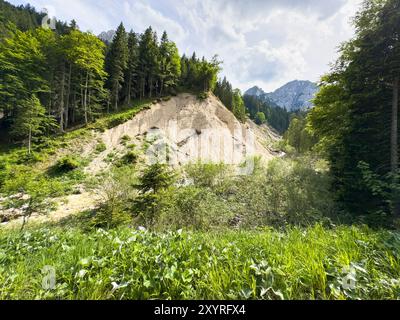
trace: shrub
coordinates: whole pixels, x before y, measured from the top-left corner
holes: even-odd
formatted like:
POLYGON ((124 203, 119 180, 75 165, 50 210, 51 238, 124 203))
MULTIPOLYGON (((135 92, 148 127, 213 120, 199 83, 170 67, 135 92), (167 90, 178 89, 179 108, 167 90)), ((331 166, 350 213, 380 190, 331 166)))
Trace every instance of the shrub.
POLYGON ((175 230, 183 228, 198 230, 208 230, 214 228, 220 228, 229 227, 230 221, 233 219, 234 215, 230 210, 228 203, 210 190, 193 186, 176 188, 172 187, 162 192, 158 195, 156 209, 158 215, 155 227, 158 230, 175 230))
POLYGON ((133 151, 128 151, 116 164, 117 166, 121 166, 135 164, 137 163, 139 156, 139 155, 137 152, 133 151))
POLYGON ((115 160, 116 154, 114 151, 112 153, 111 151, 108 155, 107 153, 107 156, 105 160, 107 163, 111 163, 115 160))
POLYGON ((71 171, 76 169, 80 167, 80 161, 77 157, 71 156, 65 156, 57 161, 55 167, 57 171, 63 173, 71 171))
POLYGON ((198 94, 197 98, 202 101, 205 100, 209 97, 209 93, 207 92, 202 92, 198 94))
POLYGON ((99 210, 97 210, 94 220, 92 222, 93 226, 111 228, 121 224, 125 224, 132 220, 130 205, 136 194, 136 190, 132 187, 136 180, 136 172, 131 168, 126 166, 119 168, 115 168, 109 172, 100 177, 101 183, 95 184, 97 190, 102 198, 102 205, 99 210))
POLYGON ((104 142, 101 142, 97 144, 96 149, 95 148, 96 153, 101 153, 107 150, 107 148, 104 142))
POLYGON ((122 145, 126 145, 130 140, 131 142, 131 137, 129 135, 125 135, 123 136, 122 136, 120 140, 122 145))
POLYGON ((227 165, 223 164, 201 163, 199 162, 194 164, 190 164, 185 167, 185 171, 187 175, 188 179, 192 181, 194 185, 201 187, 211 188, 215 187, 219 184, 223 184, 227 180, 231 173, 227 165))
POLYGON ((258 112, 256 115, 255 119, 255 123, 259 125, 261 125, 265 123, 266 121, 266 117, 264 113, 262 112, 258 112))

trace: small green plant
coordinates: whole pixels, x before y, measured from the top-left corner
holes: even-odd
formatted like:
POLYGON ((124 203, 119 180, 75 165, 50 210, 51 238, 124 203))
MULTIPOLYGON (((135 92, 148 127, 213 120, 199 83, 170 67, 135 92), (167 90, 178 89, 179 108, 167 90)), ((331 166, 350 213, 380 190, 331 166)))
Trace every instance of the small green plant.
POLYGON ((114 152, 109 152, 111 153, 107 154, 107 156, 105 160, 107 163, 111 163, 114 162, 114 161, 116 157, 116 153, 114 152))
POLYGON ((122 136, 120 140, 122 145, 126 145, 130 140, 131 142, 131 137, 129 135, 125 135, 123 136, 122 136))
POLYGON ((198 94, 197 98, 202 101, 205 100, 209 97, 209 93, 207 92, 202 92, 198 94))
POLYGON ((107 150, 107 148, 104 142, 101 142, 97 144, 96 149, 95 148, 96 153, 101 153, 107 150))
POLYGON ((118 161, 117 166, 129 165, 136 164, 138 160, 139 156, 137 152, 133 151, 129 151, 118 161))
POLYGON ((77 157, 71 156, 65 156, 60 159, 57 162, 55 166, 56 171, 63 173, 69 172, 76 169, 80 167, 81 163, 79 159, 77 157))

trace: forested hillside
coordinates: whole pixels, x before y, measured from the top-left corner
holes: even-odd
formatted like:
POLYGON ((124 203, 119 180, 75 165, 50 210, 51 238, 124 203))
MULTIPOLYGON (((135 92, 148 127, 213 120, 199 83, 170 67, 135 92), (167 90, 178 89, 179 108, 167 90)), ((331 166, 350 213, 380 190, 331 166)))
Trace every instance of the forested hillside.
MULTIPOLYGON (((164 31, 160 40, 150 26, 143 34, 138 34, 133 31, 127 32, 121 23, 111 44, 107 45, 91 33, 80 31, 74 20, 68 25, 57 22, 57 30, 38 28, 42 15, 29 6, 16 8, 2 1, 2 4, 10 14, 4 22, 8 27, 7 35, 0 43, 0 69, 3 79, 0 88, 0 111, 3 115, 0 121, 0 130, 13 141, 28 140, 29 145, 34 140, 53 133, 62 132, 74 126, 92 122, 102 114, 117 111, 122 107, 130 106, 134 99, 156 98, 188 90, 199 93, 215 89, 221 62, 216 57, 209 61, 197 58, 195 53, 189 58, 180 55, 176 46, 164 31)), ((235 102, 226 105, 243 121, 245 116, 240 92, 236 92, 235 102)))
POLYGON ((261 124, 266 122, 281 134, 282 134, 288 129, 289 125, 290 117, 290 113, 285 109, 278 106, 273 103, 267 102, 255 96, 245 95, 244 97, 244 101, 246 108, 249 113, 251 119, 255 119, 256 123, 261 124))

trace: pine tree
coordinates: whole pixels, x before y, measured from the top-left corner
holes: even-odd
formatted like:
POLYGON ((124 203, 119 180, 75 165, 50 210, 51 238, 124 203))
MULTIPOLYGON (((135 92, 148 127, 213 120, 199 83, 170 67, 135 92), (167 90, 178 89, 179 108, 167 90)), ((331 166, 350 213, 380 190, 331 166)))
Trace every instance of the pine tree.
POLYGON ((243 101, 241 93, 239 89, 235 89, 233 93, 233 104, 232 111, 236 118, 243 122, 246 120, 246 113, 244 101, 243 101))
POLYGON ((126 72, 128 65, 128 41, 126 32, 122 22, 118 28, 115 35, 110 47, 108 54, 107 61, 108 63, 106 71, 108 72, 109 76, 109 88, 112 94, 112 99, 115 110, 118 110, 118 106, 120 101, 120 94, 124 80, 124 76, 126 72))
POLYGON ((132 30, 128 36, 128 62, 125 77, 125 101, 129 106, 132 98, 136 96, 137 90, 136 86, 138 82, 138 74, 139 58, 138 37, 132 30))
POLYGON ((46 110, 41 104, 39 100, 36 95, 32 95, 31 97, 18 106, 15 118, 13 119, 11 134, 16 137, 21 137, 28 140, 28 154, 32 153, 31 152, 32 146, 32 142, 33 138, 41 134, 48 128, 54 125, 54 119, 46 114, 46 110))
POLYGON ((148 96, 150 99, 153 95, 153 91, 156 85, 156 80, 159 73, 159 50, 157 42, 157 35, 153 31, 151 27, 148 27, 142 35, 140 40, 139 49, 139 62, 140 84, 140 98, 145 97, 147 88, 148 96))
POLYGON ((168 40, 167 32, 164 32, 161 39, 160 48, 160 72, 159 76, 160 80, 160 88, 159 95, 161 96, 165 89, 176 86, 181 75, 181 61, 178 50, 175 44, 168 40))

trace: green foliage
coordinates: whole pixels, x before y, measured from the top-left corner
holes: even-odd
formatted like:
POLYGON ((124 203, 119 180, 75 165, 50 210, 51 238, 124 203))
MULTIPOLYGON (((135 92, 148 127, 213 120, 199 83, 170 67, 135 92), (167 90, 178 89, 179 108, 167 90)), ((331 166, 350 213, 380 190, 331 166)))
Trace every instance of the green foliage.
POLYGON ((236 117, 240 121, 244 122, 246 118, 246 110, 242 96, 240 90, 238 89, 233 90, 231 84, 224 78, 221 82, 221 80, 217 81, 214 89, 214 93, 221 101, 236 117))
POLYGON ((102 175, 95 185, 97 186, 97 192, 99 192, 103 200, 102 206, 97 210, 95 216, 89 224, 94 227, 112 228, 122 224, 128 224, 132 219, 130 211, 130 204, 137 192, 132 187, 136 180, 136 173, 131 166, 121 166, 115 168, 109 172, 102 175))
POLYGON ((5 208, 13 208, 19 210, 18 216, 22 216, 23 220, 21 230, 22 231, 32 214, 44 214, 50 211, 53 207, 53 202, 51 198, 56 195, 60 187, 55 181, 50 181, 30 168, 25 166, 15 166, 9 173, 14 179, 7 179, 4 183, 1 191, 7 196, 5 203, 5 208))
POLYGON ((203 92, 213 91, 216 85, 217 81, 217 76, 220 70, 221 61, 219 61, 217 56, 214 56, 211 61, 206 61, 205 58, 199 60, 194 52, 191 58, 189 58, 184 55, 181 59, 181 86, 187 89, 192 90, 203 92))
POLYGON ((34 95, 30 99, 23 101, 21 106, 18 106, 14 120, 12 125, 11 134, 16 137, 22 137, 28 139, 28 153, 31 153, 31 148, 32 140, 40 134, 42 134, 45 130, 50 128, 55 125, 54 119, 46 114, 46 110, 40 103, 39 99, 34 95))
POLYGON ((207 188, 212 188, 222 186, 224 182, 230 174, 230 170, 228 166, 224 164, 197 163, 193 164, 190 164, 185 167, 185 172, 188 178, 195 186, 207 188))
POLYGON ((95 149, 96 153, 101 153, 107 150, 107 148, 104 142, 101 142, 97 144, 95 149))
POLYGON ((239 89, 237 89, 233 91, 232 110, 232 111, 236 118, 242 122, 245 122, 246 118, 246 110, 245 106, 241 93, 239 89))
POLYGON ((261 125, 265 123, 266 121, 266 117, 264 113, 262 112, 258 112, 256 115, 255 119, 255 123, 259 125, 261 125))
POLYGON ((307 123, 306 118, 301 114, 292 117, 288 130, 284 133, 284 141, 298 153, 305 153, 311 151, 313 147, 317 142, 315 137, 312 136, 307 127, 307 123))
POLYGON ((217 81, 214 91, 214 93, 229 110, 232 110, 233 102, 233 88, 231 83, 224 77, 222 80, 217 81))
POLYGON ((104 97, 103 87, 105 74, 104 69, 104 44, 96 37, 89 33, 84 33, 75 29, 64 35, 59 35, 50 30, 39 28, 32 31, 22 32, 18 30, 13 31, 8 38, 0 43, 0 70, 4 78, 4 82, 0 88, 0 101, 5 114, 4 120, 13 123, 20 112, 16 109, 22 107, 26 108, 26 101, 36 94, 42 105, 49 106, 48 114, 55 118, 59 124, 60 131, 64 131, 71 123, 72 116, 75 123, 84 120, 86 124, 95 117, 101 108, 100 104, 104 97))
POLYGON ((121 137, 121 142, 124 146, 125 145, 130 141, 131 141, 131 137, 129 135, 125 135, 121 137))
POLYGON ((171 171, 166 164, 156 163, 151 165, 144 170, 143 175, 139 179, 139 183, 136 187, 143 193, 151 192, 156 193, 161 190, 166 188, 173 183, 176 176, 174 172, 171 171))
POLYGON ((197 97, 200 101, 202 101, 206 100, 209 96, 208 92, 202 92, 198 94, 197 97))
POLYGON ((44 228, 18 234, 4 231, 0 233, 0 259, 2 271, 0 275, 0 299, 113 299, 117 300, 124 299, 262 299, 270 300, 285 299, 293 300, 304 299, 330 300, 337 299, 397 299, 399 291, 400 268, 397 257, 400 253, 400 240, 397 233, 382 231, 375 232, 366 228, 342 227, 332 230, 317 225, 306 229, 292 228, 284 232, 270 230, 245 232, 203 233, 172 232, 160 234, 123 228, 109 231, 99 230, 90 232, 73 229, 50 229, 44 228), (43 274, 39 271, 46 265, 53 266, 57 273, 55 290, 42 289, 43 274), (348 288, 343 285, 344 279, 351 272, 357 280, 355 287, 348 288))
POLYGON ((116 34, 112 42, 108 51, 107 62, 106 69, 109 75, 109 85, 111 93, 113 105, 116 111, 118 108, 118 104, 120 100, 120 92, 122 88, 124 81, 124 77, 128 64, 129 55, 128 48, 128 40, 126 32, 122 22, 117 29, 116 34))
POLYGON ((169 88, 177 87, 181 74, 181 59, 177 47, 175 43, 169 40, 166 32, 164 32, 161 39, 160 48, 160 87, 160 96, 166 91, 168 92, 169 88))
MULTIPOLYGON (((360 170, 360 163, 367 164, 374 181, 381 180, 377 185, 386 183, 388 173, 396 171, 393 159, 397 158, 398 139, 394 139, 398 131, 391 124, 395 118, 395 114, 391 112, 395 90, 395 80, 398 76, 400 68, 400 45, 398 27, 400 18, 398 14, 399 4, 397 0, 365 1, 354 22, 357 30, 355 38, 343 45, 341 49, 341 55, 331 72, 322 79, 322 87, 314 102, 316 106, 310 113, 308 117, 309 128, 320 141, 318 146, 326 155, 330 162, 330 167, 334 180, 337 200, 350 212, 355 215, 374 214, 378 212, 389 214, 396 206, 388 203, 387 198, 378 193, 371 187, 369 179, 365 179, 365 170, 360 170)), ((392 203, 398 202, 398 197, 393 183, 392 203)))
POLYGON ((282 134, 288 129, 290 120, 290 114, 287 110, 280 107, 276 105, 271 102, 262 101, 256 97, 247 95, 246 94, 243 98, 245 104, 246 110, 250 115, 250 118, 256 121, 257 114, 260 112, 264 113, 267 123, 281 134, 282 134))
MULTIPOLYGON (((158 97, 168 94, 176 94, 178 86, 190 90, 206 92, 214 89, 221 62, 215 57, 210 61, 197 59, 195 55, 190 60, 180 56, 176 44, 168 39, 168 35, 165 31, 159 43, 156 32, 150 27, 141 35, 131 32, 127 33, 122 23, 118 27, 115 38, 108 46, 91 33, 80 31, 74 21, 68 26, 57 22, 57 32, 41 28, 36 28, 35 20, 27 26, 19 25, 2 30, 6 23, 0 15, 0 33, 4 32, 8 34, 0 44, 0 71, 3 80, 0 86, 0 108, 4 116, 0 121, 0 125, 9 136, 10 131, 9 124, 25 122, 17 120, 27 114, 39 109, 27 108, 27 102, 34 94, 39 100, 41 105, 46 106, 46 115, 58 123, 58 131, 63 133, 70 127, 83 124, 90 125, 102 114, 110 112, 110 105, 116 111, 122 106, 132 106, 133 98, 158 97)), ((28 20, 39 17, 31 7, 17 9, 0 3, 6 11, 13 10, 25 13, 28 20)), ((115 115, 104 127, 109 128, 129 120, 125 115, 115 115)), ((36 133, 41 138, 50 131, 36 133)), ((14 136, 20 139, 24 136, 14 136)), ((105 129, 100 126, 99 130, 105 129)))
POLYGON ((76 169, 80 167, 81 163, 79 159, 77 157, 71 156, 65 156, 60 159, 57 162, 55 166, 55 168, 58 172, 63 173, 69 172, 76 169))
POLYGON ((170 175, 167 175, 168 181, 156 187, 154 180, 160 180, 157 168, 148 169, 140 179, 141 194, 135 198, 132 213, 137 217, 135 224, 162 230, 178 229, 183 227, 199 230, 206 230, 210 228, 221 228, 232 227, 244 229, 266 226, 274 226, 278 228, 284 228, 288 225, 296 225, 305 226, 318 221, 330 224, 330 220, 335 221, 337 209, 333 202, 330 189, 331 180, 327 172, 320 169, 319 162, 305 157, 298 160, 274 160, 266 167, 257 163, 254 172, 249 176, 233 176, 231 169, 225 165, 205 164, 192 164, 185 167, 184 180, 178 187, 171 185, 170 175))
POLYGON ((223 199, 213 190, 208 188, 195 186, 188 186, 179 188, 173 187, 169 188, 159 193, 153 203, 156 214, 154 218, 153 225, 154 229, 164 231, 173 230, 177 230, 182 228, 196 230, 205 230, 226 228, 230 227, 231 222, 235 216, 227 202, 223 199))
POLYGON ((33 7, 29 5, 16 7, 5 1, 0 0, 0 35, 5 36, 12 27, 11 25, 23 31, 31 30, 37 27, 40 23, 42 18, 42 14, 39 14, 33 7))
POLYGON ((119 161, 117 161, 116 165, 118 166, 131 165, 136 164, 139 158, 139 153, 133 150, 129 150, 119 161))
POLYGON ((153 226, 156 220, 158 213, 156 209, 160 198, 159 193, 172 185, 177 175, 169 169, 165 164, 156 163, 146 168, 142 175, 139 178, 139 182, 135 187, 140 191, 140 195, 134 199, 133 206, 133 213, 138 222, 142 222, 149 227, 153 226))

